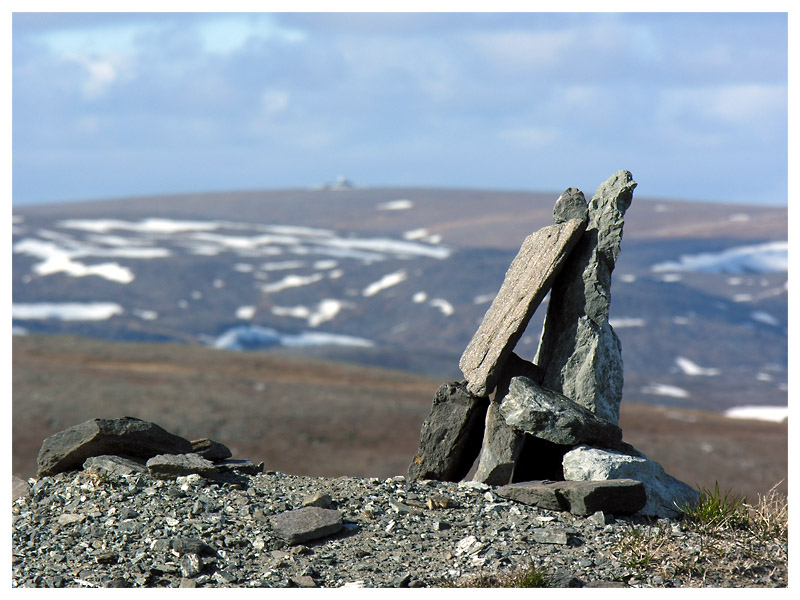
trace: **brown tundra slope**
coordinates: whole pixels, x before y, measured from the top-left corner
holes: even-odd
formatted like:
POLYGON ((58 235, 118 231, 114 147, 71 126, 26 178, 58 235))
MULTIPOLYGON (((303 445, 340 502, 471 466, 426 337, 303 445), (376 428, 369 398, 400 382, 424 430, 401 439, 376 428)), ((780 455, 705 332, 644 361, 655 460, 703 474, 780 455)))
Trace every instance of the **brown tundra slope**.
MULTIPOLYGON (((441 380, 401 372, 267 353, 237 353, 187 345, 114 343, 63 336, 15 336, 13 340, 13 406, 12 410, 13 474, 24 478, 35 476, 37 452, 44 437, 94 417, 110 418, 128 415, 152 421, 191 440, 207 436, 227 444, 237 457, 265 462, 266 468, 287 473, 331 477, 343 475, 386 477, 405 473, 418 442, 419 429, 441 380)), ((731 489, 753 500, 780 482, 779 491, 787 493, 787 423, 733 420, 714 413, 622 403, 621 424, 626 440, 663 465, 669 473, 693 485, 731 489)))

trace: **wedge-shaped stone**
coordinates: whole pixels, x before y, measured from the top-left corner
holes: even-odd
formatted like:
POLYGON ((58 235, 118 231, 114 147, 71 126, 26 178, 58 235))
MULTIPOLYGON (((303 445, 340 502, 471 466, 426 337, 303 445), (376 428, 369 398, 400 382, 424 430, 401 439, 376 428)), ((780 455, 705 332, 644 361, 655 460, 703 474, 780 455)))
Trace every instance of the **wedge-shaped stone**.
POLYGON ((464 382, 454 382, 441 385, 434 398, 430 414, 422 424, 419 447, 408 469, 409 479, 430 479, 442 481, 459 481, 467 475, 480 451, 486 414, 489 403, 489 398, 474 396, 467 391, 464 382))
POLYGON ((462 355, 459 365, 468 383, 467 388, 474 396, 487 396, 494 390, 506 360, 521 337, 534 312, 550 289, 556 276, 586 227, 586 219, 571 219, 566 222, 543 228, 527 237, 508 270, 503 284, 473 338, 462 355))
POLYGON ((275 533, 291 545, 300 544, 308 541, 325 537, 338 533, 343 527, 341 511, 310 506, 299 509, 281 513, 270 518, 270 523, 275 533))
POLYGON ((622 439, 622 430, 616 425, 599 419, 592 412, 559 393, 545 389, 526 377, 513 377, 506 395, 500 400, 499 411, 508 426, 556 444, 575 446, 583 444, 590 444, 605 447, 617 447, 622 439))
POLYGON ((607 514, 620 515, 633 514, 644 507, 647 499, 643 482, 630 479, 615 479, 604 481, 529 481, 502 486, 495 491, 497 495, 525 504, 556 511, 568 511, 579 516, 588 516, 600 511, 607 514))
POLYGON ((192 444, 188 440, 168 432, 156 424, 130 417, 124 417, 117 419, 93 419, 86 422, 69 428, 45 439, 37 457, 38 471, 37 477, 51 475, 61 472, 81 468, 85 460, 90 457, 105 455, 128 456, 147 459, 159 454, 180 454, 192 451, 192 444))

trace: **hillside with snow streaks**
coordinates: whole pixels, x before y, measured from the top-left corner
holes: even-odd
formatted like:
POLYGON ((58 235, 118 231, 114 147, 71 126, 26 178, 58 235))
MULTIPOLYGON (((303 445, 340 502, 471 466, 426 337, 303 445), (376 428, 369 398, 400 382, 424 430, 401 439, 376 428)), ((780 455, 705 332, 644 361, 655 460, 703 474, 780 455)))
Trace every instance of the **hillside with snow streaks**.
MULTIPOLYGON (((251 350, 262 349, 406 370, 459 380, 458 360, 501 286, 505 272, 528 234, 552 223, 552 207, 558 194, 456 190, 340 188, 317 190, 281 190, 161 197, 15 208, 12 218, 12 327, 15 334, 60 333, 119 340, 172 341, 251 350)), ((626 217, 624 245, 613 276, 610 321, 622 342, 626 401, 715 410, 753 404, 777 406, 786 403, 788 384, 787 210, 638 199, 626 217)), ((548 301, 545 297, 514 352, 530 361, 535 355, 548 301)))
POLYGON ((788 241, 781 241, 735 247, 718 252, 689 255, 681 256, 679 261, 668 261, 653 265, 652 270, 656 272, 670 272, 675 271, 732 274, 775 273, 788 271, 788 241))

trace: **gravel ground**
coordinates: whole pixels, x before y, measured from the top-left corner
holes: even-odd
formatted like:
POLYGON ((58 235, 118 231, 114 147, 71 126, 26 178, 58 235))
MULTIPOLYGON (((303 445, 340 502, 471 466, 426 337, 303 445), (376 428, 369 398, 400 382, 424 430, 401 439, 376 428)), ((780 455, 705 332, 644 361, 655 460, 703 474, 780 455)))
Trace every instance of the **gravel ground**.
POLYGON ((739 530, 701 534, 678 521, 594 515, 586 519, 503 500, 484 484, 410 481, 401 476, 385 479, 301 477, 270 471, 254 476, 243 476, 235 482, 207 481, 197 476, 165 481, 144 476, 100 476, 88 472, 70 472, 30 481, 30 492, 12 503, 12 587, 433 587, 475 584, 480 579, 514 572, 532 565, 546 572, 550 587, 782 587, 787 585, 787 541, 762 540, 739 530), (305 506, 313 495, 342 514, 344 527, 337 534, 289 546, 272 527, 270 517, 305 506))

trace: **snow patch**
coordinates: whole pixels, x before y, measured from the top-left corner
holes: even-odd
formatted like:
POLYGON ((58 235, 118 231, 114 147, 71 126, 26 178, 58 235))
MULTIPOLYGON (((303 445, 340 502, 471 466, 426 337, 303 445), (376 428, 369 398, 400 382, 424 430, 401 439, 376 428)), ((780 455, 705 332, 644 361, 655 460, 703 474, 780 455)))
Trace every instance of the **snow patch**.
POLYGON ((237 308, 235 315, 239 319, 244 320, 248 320, 252 319, 256 311, 256 307, 251 305, 247 305, 237 308))
POLYGON ((623 318, 619 318, 609 319, 609 323, 613 329, 618 329, 636 327, 643 327, 646 325, 646 321, 641 318, 621 317, 623 318))
POLYGON ((669 261, 657 264, 650 268, 655 272, 696 272, 729 274, 764 273, 788 272, 788 241, 777 241, 760 244, 734 247, 720 252, 695 254, 681 256, 678 262, 669 261))
POLYGON ((158 312, 150 310, 140 309, 134 309, 131 311, 134 316, 143 320, 157 320, 159 316, 158 312))
POLYGON ((485 294, 479 295, 474 297, 473 302, 474 304, 478 305, 492 302, 497 294, 491 293, 489 294, 485 294))
POLYGON ((350 336, 318 332, 302 332, 298 334, 282 334, 274 329, 255 326, 238 326, 227 331, 215 339, 211 343, 215 348, 233 350, 257 350, 276 346, 295 347, 339 346, 358 347, 373 347, 374 343, 367 339, 350 336))
POLYGON ((277 316, 285 316, 307 320, 309 326, 315 328, 324 322, 329 321, 335 318, 343 308, 349 306, 349 304, 339 300, 331 299, 324 299, 313 309, 305 306, 285 307, 274 306, 271 312, 277 316))
POLYGON ((737 419, 745 419, 760 420, 776 422, 782 422, 788 419, 788 406, 753 406, 747 405, 728 409, 724 413, 726 417, 737 419))
POLYGON ((430 301, 430 305, 440 309, 442 313, 446 316, 451 316, 455 312, 454 308, 452 304, 446 300, 441 298, 435 298, 430 301))
POLYGON ((777 318, 770 314, 764 311, 755 311, 750 314, 751 319, 757 322, 776 327, 780 326, 780 322, 777 318))
POLYGON ((623 274, 619 276, 620 281, 624 282, 625 283, 632 283, 636 281, 637 279, 636 275, 632 274, 623 274))
POLYGON ((407 275, 406 271, 403 270, 385 275, 379 280, 369 285, 363 290, 362 295, 366 297, 371 297, 386 289, 399 284, 407 279, 407 275))
POLYGON ((692 376, 715 376, 721 373, 720 369, 714 368, 706 368, 698 365, 689 359, 684 357, 676 357, 675 362, 677 366, 685 375, 692 376))
POLYGON ((412 298, 413 302, 418 304, 426 302, 426 301, 428 297, 427 293, 423 291, 422 291, 415 293, 412 298))
POLYGON ((380 204, 376 207, 379 210, 390 210, 388 211, 407 210, 413 208, 414 204, 413 202, 407 199, 400 199, 391 201, 380 204))
POLYGON ((665 396, 677 398, 689 398, 689 393, 685 390, 678 387, 665 384, 655 383, 641 388, 641 392, 647 394, 665 396))
POLYGON ((124 312, 122 306, 116 303, 106 302, 74 303, 26 303, 12 304, 12 318, 22 320, 42 320, 55 319, 67 321, 92 320, 105 320, 124 312))
POLYGON ((294 275, 289 275, 281 280, 270 284, 265 284, 261 286, 261 291, 268 294, 278 292, 287 289, 309 285, 317 282, 324 278, 323 274, 317 273, 308 276, 294 275))

